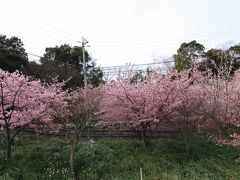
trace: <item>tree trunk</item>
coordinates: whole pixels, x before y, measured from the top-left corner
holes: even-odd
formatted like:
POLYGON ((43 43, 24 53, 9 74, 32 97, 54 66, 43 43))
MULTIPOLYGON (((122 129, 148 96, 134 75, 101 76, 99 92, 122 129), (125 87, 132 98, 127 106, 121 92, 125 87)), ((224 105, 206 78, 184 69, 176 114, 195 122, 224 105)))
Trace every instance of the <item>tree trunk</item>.
POLYGON ((186 132, 186 136, 185 134, 186 138, 185 142, 186 144, 186 150, 187 154, 189 154, 191 146, 190 148, 190 131, 189 133, 190 130, 189 125, 189 121, 187 117, 187 123, 186 132))
POLYGON ((8 161, 11 161, 12 149, 11 145, 12 145, 10 136, 10 132, 11 131, 7 130, 6 135, 6 157, 8 161))
POLYGON ((146 133, 146 129, 143 125, 142 130, 142 138, 144 142, 145 147, 149 146, 148 145, 147 134, 146 133))
POLYGON ((74 162, 76 150, 76 143, 74 142, 71 143, 71 149, 70 160, 69 164, 70 162, 70 169, 73 174, 74 172, 74 162))
POLYGON ((189 154, 190 150, 190 140, 188 132, 187 131, 186 136, 185 146, 186 148, 186 153, 189 154))

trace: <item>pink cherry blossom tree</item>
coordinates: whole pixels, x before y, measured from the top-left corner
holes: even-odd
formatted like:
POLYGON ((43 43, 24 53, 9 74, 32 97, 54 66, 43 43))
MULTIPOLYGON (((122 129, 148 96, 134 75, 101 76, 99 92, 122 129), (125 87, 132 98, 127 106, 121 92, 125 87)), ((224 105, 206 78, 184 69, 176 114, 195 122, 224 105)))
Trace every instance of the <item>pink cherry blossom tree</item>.
POLYGON ((240 137, 236 130, 238 130, 240 126, 240 70, 236 71, 234 77, 230 79, 230 78, 220 80, 222 85, 221 92, 221 99, 220 97, 222 103, 221 106, 221 110, 219 113, 219 121, 224 125, 225 129, 226 130, 230 130, 230 139, 229 139, 222 137, 213 137, 214 141, 216 141, 220 144, 224 144, 229 145, 236 147, 240 147, 240 137))
MULTIPOLYGON (((206 82, 201 84, 202 89, 205 91, 206 95, 205 106, 203 106, 202 111, 207 123, 204 125, 215 130, 215 132, 211 133, 210 139, 220 145, 229 145, 235 147, 240 147, 240 136, 239 134, 240 120, 240 72, 238 69, 232 77, 231 73, 232 69, 228 67, 223 64, 220 68, 218 68, 217 76, 213 76, 206 81, 206 82)), ((240 161, 240 157, 236 160, 238 164, 240 161)))
POLYGON ((66 107, 67 103, 65 100, 65 92, 61 90, 61 84, 46 85, 42 85, 40 81, 35 80, 31 80, 30 78, 20 74, 19 72, 10 73, 0 70, 0 131, 4 134, 5 142, 6 157, 9 161, 11 158, 11 149, 12 143, 17 134, 24 128, 29 127, 33 128, 34 127, 36 128, 38 124, 50 128, 52 127, 52 120, 54 116, 59 116, 63 115, 67 111, 66 107))
POLYGON ((149 140, 147 137, 151 137, 146 133, 156 129, 160 124, 169 119, 177 115, 177 107, 182 103, 184 91, 188 89, 193 82, 194 82, 198 75, 197 71, 193 68, 179 73, 177 72, 173 72, 163 75, 155 73, 151 74, 142 81, 140 82, 135 82, 131 81, 131 78, 127 79, 120 79, 105 84, 103 87, 104 94, 101 107, 102 117, 105 121, 110 123, 115 122, 120 122, 125 121, 128 125, 128 127, 132 127, 141 130, 144 143, 148 146, 149 140))
POLYGON ((197 82, 191 86, 185 93, 183 101, 178 108, 178 112, 177 121, 181 126, 181 131, 185 134, 186 140, 186 148, 188 152, 190 146, 188 145, 190 138, 187 137, 193 133, 209 134, 226 132, 230 126, 233 126, 233 120, 236 114, 235 112, 236 107, 233 102, 236 102, 236 91, 234 87, 238 83, 236 80, 236 76, 231 77, 228 69, 224 67, 218 69, 217 77, 210 72, 205 72, 205 76, 199 76, 197 82), (235 99, 232 103, 230 99, 235 99))
MULTIPOLYGON (((70 163, 70 169, 74 174, 74 164, 75 154, 77 150, 81 137, 83 130, 85 130, 95 125, 98 121, 97 122, 98 118, 97 112, 99 111, 99 105, 101 98, 101 93, 102 95, 100 88, 94 87, 96 88, 94 88, 89 85, 86 89, 81 88, 69 93, 68 98, 69 104, 68 108, 69 112, 64 114, 66 115, 59 119, 60 124, 59 128, 65 130, 67 139, 70 146, 71 147, 70 154, 69 165, 70 163)), ((77 176, 77 174, 74 175, 77 176)))
POLYGON ((176 113, 170 118, 168 123, 170 123, 172 127, 173 127, 179 131, 185 142, 186 151, 188 154, 191 148, 191 143, 193 135, 195 135, 199 133, 203 130, 205 130, 205 124, 206 122, 204 117, 202 113, 201 112, 206 100, 206 95, 202 89, 200 88, 199 83, 202 83, 202 76, 199 76, 199 77, 189 88, 184 90, 181 95, 181 102, 176 108, 176 113))

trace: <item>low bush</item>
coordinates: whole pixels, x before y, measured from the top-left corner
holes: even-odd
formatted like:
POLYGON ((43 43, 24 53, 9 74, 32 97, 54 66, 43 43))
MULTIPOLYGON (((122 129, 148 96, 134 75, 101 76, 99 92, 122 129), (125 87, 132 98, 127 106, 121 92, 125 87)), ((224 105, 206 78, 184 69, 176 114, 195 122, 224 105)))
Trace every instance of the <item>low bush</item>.
MULTIPOLYGON (((193 142, 191 151, 186 154, 185 147, 185 143, 177 139, 156 140, 150 143, 147 149, 142 142, 134 140, 99 140, 94 143, 88 142, 83 142, 79 145, 79 149, 76 156, 75 166, 79 179, 95 180, 104 179, 115 179, 120 180, 131 179, 135 180, 140 179, 139 170, 142 166, 144 179, 158 180, 159 179, 236 179, 240 179, 240 166, 235 163, 235 159, 240 155, 240 149, 225 146, 219 147, 212 143, 200 138, 196 138, 193 142)), ((73 177, 69 170, 69 146, 59 139, 50 139, 40 143, 32 144, 28 144, 18 147, 23 154, 18 162, 6 163, 5 159, 1 159, 1 152, 0 155, 0 179, 10 179, 43 180, 47 179, 54 180, 63 180, 72 179, 73 177)))

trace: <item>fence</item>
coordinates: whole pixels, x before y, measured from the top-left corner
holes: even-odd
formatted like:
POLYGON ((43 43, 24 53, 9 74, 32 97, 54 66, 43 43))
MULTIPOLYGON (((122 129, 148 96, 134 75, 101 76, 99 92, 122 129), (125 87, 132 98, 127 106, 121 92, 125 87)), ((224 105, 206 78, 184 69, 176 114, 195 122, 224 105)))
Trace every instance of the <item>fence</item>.
MULTIPOLYGON (((86 130, 88 129, 84 130, 81 130, 81 137, 98 139, 99 138, 141 138, 142 131, 131 130, 105 129, 92 129, 86 130)), ((19 134, 24 135, 28 135, 47 136, 64 137, 66 136, 66 132, 62 131, 57 132, 49 131, 40 131, 36 132, 35 130, 31 129, 25 129, 19 134)), ((176 131, 156 130, 157 131, 149 132, 151 131, 146 131, 146 133, 147 137, 158 138, 174 138, 178 136, 180 132, 176 131)))

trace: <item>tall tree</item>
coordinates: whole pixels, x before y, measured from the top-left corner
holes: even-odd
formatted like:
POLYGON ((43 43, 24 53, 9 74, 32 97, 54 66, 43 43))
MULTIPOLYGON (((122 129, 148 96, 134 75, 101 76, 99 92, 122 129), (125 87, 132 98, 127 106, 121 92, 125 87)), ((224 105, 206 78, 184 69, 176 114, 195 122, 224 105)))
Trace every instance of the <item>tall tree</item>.
MULTIPOLYGON (((174 119, 179 120, 176 117, 177 110, 182 102, 183 95, 185 91, 189 89, 189 87, 198 76, 197 72, 190 69, 187 71, 183 71, 179 73, 175 72, 172 72, 165 75, 155 74, 151 74, 142 81, 137 81, 133 83, 131 78, 127 79, 120 79, 107 83, 103 87, 103 92, 102 105, 100 106, 102 115, 102 119, 110 123, 123 122, 130 127, 141 131, 141 136, 143 140, 145 145, 148 145, 150 132, 154 131, 160 124, 162 125, 169 121, 171 121, 174 119), (191 72, 192 76, 188 77, 191 72)), ((177 121, 174 121, 175 126, 177 121)))
POLYGON ((210 69, 213 73, 214 75, 218 75, 219 74, 219 70, 223 71, 225 70, 232 75, 233 75, 236 70, 240 68, 240 47, 239 45, 235 45, 226 50, 220 49, 211 49, 206 52, 206 57, 203 62, 202 60, 200 67, 200 70, 205 71, 203 70, 210 69))
POLYGON ((75 154, 78 148, 79 143, 81 140, 82 131, 96 124, 98 119, 97 112, 99 112, 99 108, 101 97, 101 92, 100 88, 96 87, 97 88, 93 88, 89 86, 87 89, 80 88, 77 90, 70 93, 69 94, 69 112, 71 113, 65 114, 67 115, 62 118, 60 118, 60 127, 64 129, 66 131, 67 135, 67 140, 68 140, 71 147, 70 154, 70 170, 75 174, 76 178, 78 175, 74 170, 74 164, 75 154))
POLYGON ((239 70, 240 66, 240 44, 236 45, 235 45, 229 48, 227 51, 229 55, 232 59, 233 62, 232 63, 233 69, 232 69, 234 73, 238 68, 239 70))
POLYGON ((183 43, 181 44, 179 49, 177 50, 177 54, 175 54, 173 55, 175 63, 175 69, 181 71, 181 70, 189 68, 192 63, 197 63, 199 59, 203 58, 205 55, 205 51, 204 53, 205 48, 203 45, 194 40, 188 43, 183 43))
POLYGON ((56 116, 56 115, 61 116, 66 114, 67 110, 67 103, 64 99, 66 93, 61 89, 61 85, 57 84, 54 84, 50 86, 43 86, 40 81, 32 81, 27 77, 18 73, 19 72, 10 73, 0 70, 0 123, 0 132, 4 134, 5 145, 6 155, 7 159, 11 160, 11 146, 13 141, 16 136, 23 128, 30 127, 36 127, 39 125, 48 127, 52 125, 52 118, 56 116))
POLYGON ((0 68, 6 70, 10 72, 14 72, 16 70, 22 70, 24 66, 28 63, 27 53, 25 51, 24 46, 22 42, 19 38, 15 37, 8 38, 4 35, 0 35, 0 68))
MULTIPOLYGON (((64 88, 70 88, 74 89, 78 87, 82 87, 84 79, 83 76, 83 65, 82 48, 77 46, 73 47, 65 44, 65 45, 58 46, 54 47, 46 48, 44 56, 41 60, 41 64, 39 65, 33 63, 29 64, 29 68, 26 68, 26 73, 42 80, 48 83, 52 83, 52 78, 57 77, 60 82, 68 80, 64 88)), ((96 67, 96 63, 94 61, 90 56, 86 50, 85 52, 85 57, 87 65, 87 78, 89 82, 94 86, 98 86, 102 82, 102 78, 103 74, 100 68, 96 67)))

